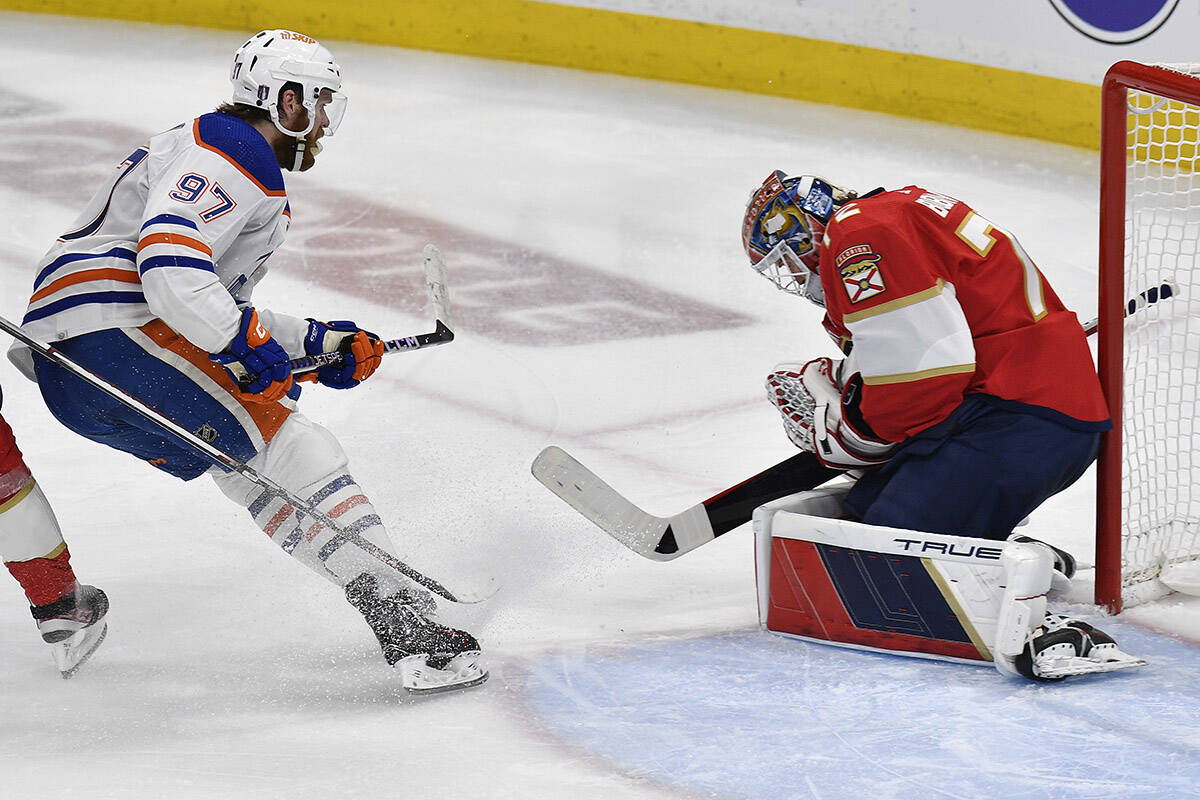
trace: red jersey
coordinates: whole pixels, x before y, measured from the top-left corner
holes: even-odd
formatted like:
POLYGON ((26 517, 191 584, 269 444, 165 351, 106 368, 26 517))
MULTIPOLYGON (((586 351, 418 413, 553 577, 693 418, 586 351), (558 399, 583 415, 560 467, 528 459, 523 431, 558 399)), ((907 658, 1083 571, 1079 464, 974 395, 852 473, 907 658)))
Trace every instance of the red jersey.
POLYGON ((864 382, 859 411, 879 438, 899 443, 945 419, 968 394, 980 393, 1065 415, 1068 424, 1089 429, 1105 429, 1109 417, 1084 332, 1074 313, 1068 311, 1014 237, 991 223, 961 201, 914 186, 849 202, 834 214, 826 229, 819 265, 826 302, 825 328, 836 338, 853 343, 846 374, 861 373, 864 382))

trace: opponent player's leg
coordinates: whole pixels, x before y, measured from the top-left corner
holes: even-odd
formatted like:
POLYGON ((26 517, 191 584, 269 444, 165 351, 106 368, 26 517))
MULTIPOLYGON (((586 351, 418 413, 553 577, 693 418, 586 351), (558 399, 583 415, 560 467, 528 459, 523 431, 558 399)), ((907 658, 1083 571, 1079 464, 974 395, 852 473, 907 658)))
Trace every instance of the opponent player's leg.
POLYGON ((70 563, 70 554, 51 506, 25 464, 8 423, 0 416, 0 555, 9 571, 24 590, 43 640, 52 645, 55 662, 64 675, 72 674, 95 650, 103 640, 106 630, 107 597, 99 588, 79 584, 70 563))

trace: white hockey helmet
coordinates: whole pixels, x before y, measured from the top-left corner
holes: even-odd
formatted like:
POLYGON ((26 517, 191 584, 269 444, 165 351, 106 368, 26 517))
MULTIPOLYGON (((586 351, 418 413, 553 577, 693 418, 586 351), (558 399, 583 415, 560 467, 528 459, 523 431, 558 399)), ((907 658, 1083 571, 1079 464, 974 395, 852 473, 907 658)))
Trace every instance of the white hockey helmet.
POLYGON ((825 228, 836 209, 857 196, 855 192, 836 186, 821 178, 809 175, 791 177, 780 170, 774 170, 750 197, 743 220, 742 231, 743 245, 753 268, 783 291, 802 296, 823 307, 824 293, 819 274, 819 261, 825 228))
POLYGON ((341 92, 341 72, 330 51, 313 38, 288 30, 276 29, 263 31, 253 36, 239 48, 235 54, 230 76, 233 87, 233 102, 267 110, 276 127, 286 135, 297 138, 306 136, 317 122, 322 92, 328 90, 333 96, 322 107, 329 121, 324 135, 334 135, 346 108, 346 97, 341 92), (291 130, 283 126, 279 119, 278 103, 285 86, 292 83, 299 85, 302 103, 308 114, 308 126, 302 130, 291 130))

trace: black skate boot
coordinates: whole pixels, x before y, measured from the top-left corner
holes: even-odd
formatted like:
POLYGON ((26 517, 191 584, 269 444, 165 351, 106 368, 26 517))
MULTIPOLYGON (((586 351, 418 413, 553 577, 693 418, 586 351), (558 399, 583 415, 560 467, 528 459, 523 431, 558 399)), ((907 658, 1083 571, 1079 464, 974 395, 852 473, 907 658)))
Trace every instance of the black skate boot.
POLYGON ((64 678, 70 678, 95 651, 103 641, 107 632, 107 623, 104 619, 109 607, 108 598, 100 588, 87 585, 76 585, 75 589, 53 603, 31 607, 31 613, 36 621, 44 641, 52 645, 55 663, 64 678))
POLYGON ((427 693, 463 688, 479 684, 487 679, 488 673, 483 669, 478 641, 470 633, 433 622, 429 617, 437 608, 430 597, 405 590, 388 597, 380 597, 376 577, 364 572, 346 586, 346 595, 349 602, 361 612, 377 638, 384 656, 390 665, 401 671, 403 684, 408 691, 415 693, 427 693))

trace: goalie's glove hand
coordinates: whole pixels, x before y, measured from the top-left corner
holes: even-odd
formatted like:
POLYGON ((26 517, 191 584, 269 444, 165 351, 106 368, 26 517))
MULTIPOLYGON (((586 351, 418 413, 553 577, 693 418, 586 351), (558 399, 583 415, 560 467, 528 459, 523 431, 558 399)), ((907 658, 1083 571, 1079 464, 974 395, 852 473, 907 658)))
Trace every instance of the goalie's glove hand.
POLYGON ((790 439, 800 448, 816 454, 821 463, 834 469, 861 469, 877 466, 887 461, 894 446, 890 443, 877 441, 858 432, 844 418, 844 400, 858 395, 857 375, 843 387, 837 377, 843 363, 822 357, 809 361, 797 368, 793 365, 782 365, 767 378, 768 395, 780 410, 790 439))
POLYGON ((383 342, 374 334, 361 329, 351 321, 338 321, 322 322, 310 319, 308 332, 305 338, 305 350, 308 355, 336 352, 342 353, 342 360, 322 367, 302 376, 301 380, 315 381, 335 389, 353 388, 373 374, 380 364, 384 351, 383 342))
POLYGON ((778 364, 766 378, 765 385, 769 399, 780 412, 785 430, 791 442, 800 449, 807 452, 815 452, 815 447, 812 436, 813 426, 813 417, 816 404, 814 399, 804 387, 800 380, 802 372, 806 365, 795 363, 778 364))
POLYGON ((288 355, 262 324, 253 306, 243 310, 239 330, 223 352, 210 354, 210 358, 223 364, 238 382, 246 400, 259 403, 272 403, 281 399, 293 385, 288 355))

